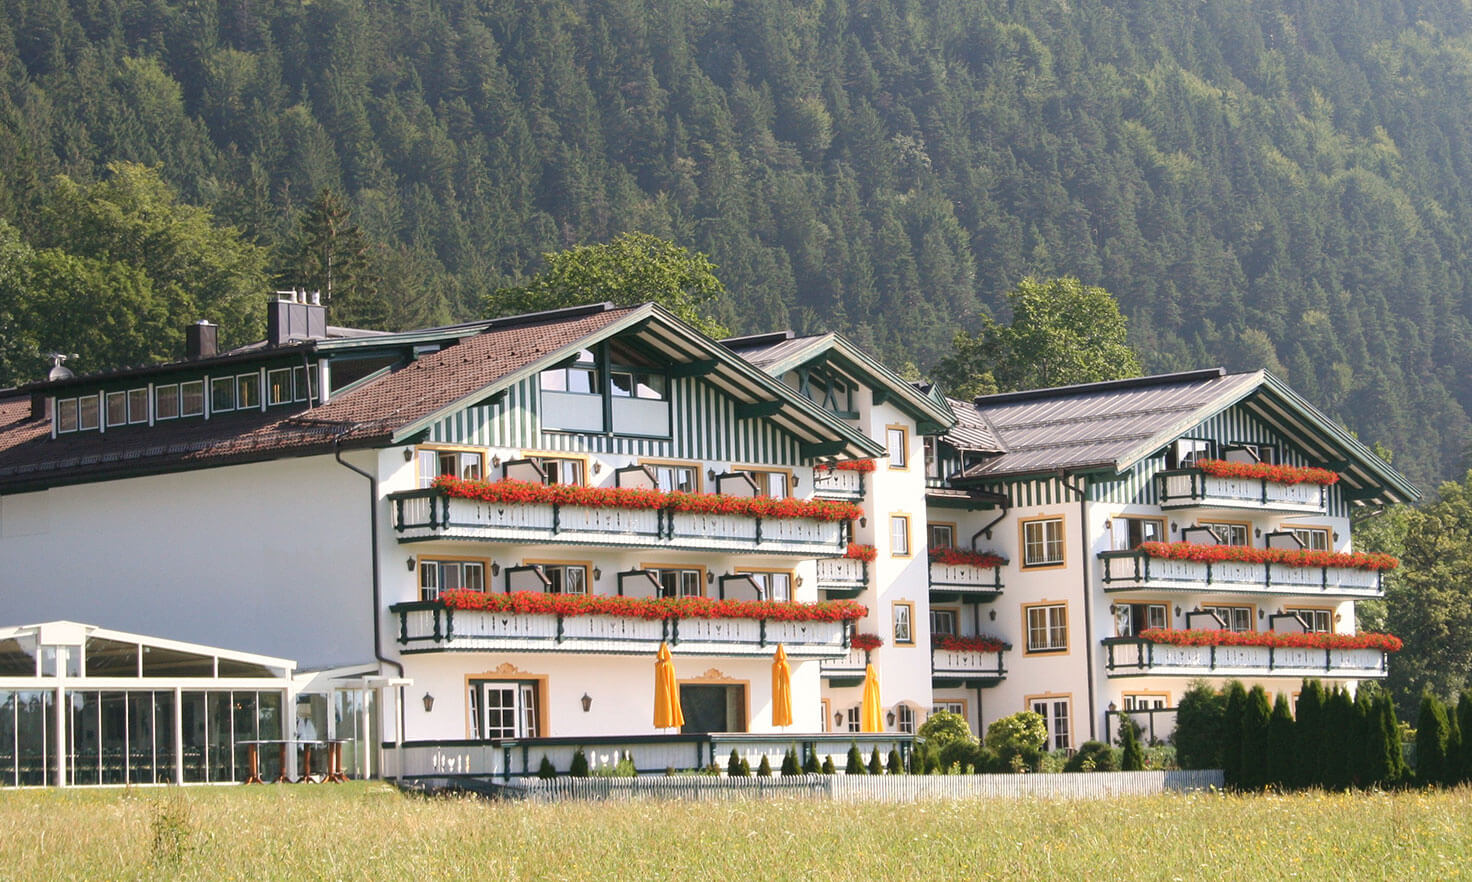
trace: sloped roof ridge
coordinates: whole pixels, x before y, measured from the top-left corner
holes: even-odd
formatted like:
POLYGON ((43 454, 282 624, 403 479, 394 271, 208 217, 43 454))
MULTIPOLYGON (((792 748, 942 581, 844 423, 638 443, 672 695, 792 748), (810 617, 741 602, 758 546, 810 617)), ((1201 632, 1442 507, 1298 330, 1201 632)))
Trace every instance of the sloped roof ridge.
POLYGON ((999 393, 977 397, 973 403, 978 407, 1032 400, 1109 391, 1144 388, 1221 379, 1229 374, 1224 367, 1212 368, 1072 385, 999 393))

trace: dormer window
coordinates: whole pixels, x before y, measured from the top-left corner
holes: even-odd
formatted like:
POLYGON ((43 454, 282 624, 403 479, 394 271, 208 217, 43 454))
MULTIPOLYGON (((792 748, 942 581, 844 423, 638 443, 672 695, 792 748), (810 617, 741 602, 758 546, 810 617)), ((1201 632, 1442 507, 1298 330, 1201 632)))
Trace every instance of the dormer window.
POLYGON ((573 364, 565 367, 556 368, 542 372, 541 377, 542 389, 546 391, 582 394, 599 394, 601 389, 598 379, 598 372, 593 352, 589 350, 581 350, 576 356, 573 364))
POLYGON ((235 383, 233 377, 216 377, 211 380, 211 413, 218 413, 231 411, 235 409, 235 383))
POLYGON ((1182 438, 1175 441, 1167 450, 1166 463, 1166 469, 1181 469, 1194 467, 1197 461, 1201 459, 1213 458, 1213 442, 1209 440, 1182 438))
POLYGON ((99 429, 100 413, 100 405, 99 396, 95 394, 87 396, 82 396, 77 399, 78 415, 77 428, 82 431, 95 430, 99 429))
POLYGON ((107 426, 112 427, 127 425, 127 396, 124 391, 108 392, 105 397, 107 426))
POLYGON ((579 351, 559 366, 542 371, 539 376, 541 395, 541 418, 544 429, 664 438, 670 435, 669 378, 663 367, 652 364, 643 353, 615 342, 579 351))

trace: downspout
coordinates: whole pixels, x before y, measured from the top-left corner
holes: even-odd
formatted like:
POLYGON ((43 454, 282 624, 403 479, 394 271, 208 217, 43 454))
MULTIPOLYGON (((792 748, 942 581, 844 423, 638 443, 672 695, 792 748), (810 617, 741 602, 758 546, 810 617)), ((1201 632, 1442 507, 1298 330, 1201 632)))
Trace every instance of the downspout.
MULTIPOLYGON (((341 434, 334 439, 334 457, 339 464, 369 480, 370 502, 369 512, 370 522, 373 641, 375 658, 382 665, 389 665, 396 669, 399 679, 404 677, 404 668, 401 662, 385 657, 382 652, 379 614, 381 591, 381 578, 378 543, 378 480, 374 475, 343 460, 341 454, 341 434)), ((399 723, 395 736, 397 740, 405 730, 405 712, 401 689, 397 699, 399 723)))
POLYGON ((977 541, 985 533, 990 539, 990 532, 992 528, 1005 518, 1009 510, 1008 500, 1004 498, 1002 501, 1000 513, 992 520, 986 524, 972 535, 970 542, 972 551, 980 551, 977 547, 977 541))
POLYGON ((1090 740, 1097 740, 1096 701, 1096 687, 1094 669, 1093 622, 1093 600, 1091 580, 1092 564, 1089 557, 1089 541, 1087 525, 1087 495, 1084 489, 1078 485, 1070 482, 1067 472, 1059 471, 1058 478, 1060 484, 1079 495, 1080 511, 1081 562, 1083 569, 1084 613, 1086 636, 1086 648, 1085 657, 1086 665, 1089 730, 1090 740))

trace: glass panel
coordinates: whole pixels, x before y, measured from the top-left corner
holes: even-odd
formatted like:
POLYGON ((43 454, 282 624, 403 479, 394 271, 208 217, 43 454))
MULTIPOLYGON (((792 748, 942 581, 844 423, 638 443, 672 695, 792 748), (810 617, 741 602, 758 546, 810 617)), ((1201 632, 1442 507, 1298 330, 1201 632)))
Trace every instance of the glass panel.
POLYGON ((38 786, 53 782, 51 750, 54 738, 51 728, 54 718, 54 691, 20 691, 15 694, 16 707, 17 761, 17 783, 24 786, 38 786))
POLYGON ((57 415, 57 432, 69 432, 76 431, 78 427, 77 402, 76 398, 58 399, 55 404, 57 415))
POLYGON ((458 456, 458 473, 460 478, 467 480, 479 480, 482 476, 482 458, 480 454, 469 452, 460 452, 458 456))
MULTIPOLYGON (((235 767, 239 772, 242 780, 248 775, 249 765, 249 746, 239 743, 248 740, 257 740, 260 736, 258 730, 258 719, 257 696, 254 691, 236 691, 231 693, 233 717, 233 738, 235 767)), ((258 747, 257 756, 259 763, 263 750, 258 747)))
POLYGON ((156 781, 160 783, 171 783, 175 781, 174 732, 174 694, 168 691, 156 691, 152 693, 153 705, 153 728, 156 781))
POLYGON ((206 693, 202 691, 186 691, 181 694, 181 715, 184 774, 182 779, 186 782, 203 782, 207 780, 207 736, 208 732, 206 702, 206 693))
POLYGON ((131 389, 127 394, 127 400, 128 422, 133 423, 146 423, 148 419, 148 408, 149 394, 147 388, 131 389))
POLYGON ((121 784, 127 781, 126 770, 128 749, 127 694, 121 691, 102 691, 100 695, 99 724, 100 736, 101 780, 102 784, 121 784))
POLYGON ((214 662, 213 657, 155 646, 144 645, 142 664, 144 677, 214 677, 214 662))
POLYGON ((24 636, 23 637, 0 640, 0 676, 19 676, 30 677, 36 675, 36 653, 35 636, 24 636))
POLYGON ((260 403, 260 374, 251 373, 237 376, 237 390, 236 401, 237 409, 245 409, 259 407, 260 403))
POLYGON ((186 417, 203 415, 203 381, 193 381, 180 384, 180 415, 186 417))
POLYGON ((179 413, 179 394, 178 385, 157 386, 154 393, 155 401, 155 419, 159 420, 176 418, 179 413))
POLYGON ((632 397, 634 389, 634 375, 626 372, 614 372, 610 374, 611 387, 610 392, 613 397, 632 397))
POLYGON ((233 377, 220 377, 211 380, 211 412, 223 412, 233 410, 235 406, 235 381, 233 377))
POLYGON ((80 430, 93 430, 99 428, 99 399, 97 395, 92 395, 78 398, 78 425, 80 430))
POLYGON ((100 780, 101 751, 99 725, 99 697, 96 691, 76 691, 68 690, 66 694, 70 713, 69 750, 69 779, 72 784, 97 784, 100 780))
POLYGON ((891 554, 902 555, 910 553, 909 542, 908 517, 892 516, 890 520, 891 532, 891 554))
POLYGON ((439 592, 439 564, 432 562, 421 562, 419 567, 420 577, 420 599, 427 601, 437 599, 439 592))
POLYGON ((268 371, 267 375, 268 393, 268 404, 273 405, 288 403, 292 400, 292 382, 291 369, 276 369, 268 371))
POLYGON ((232 720, 231 694, 227 691, 211 691, 207 692, 208 718, 208 758, 209 780, 213 782, 226 782, 235 780, 233 765, 231 728, 232 720))
POLYGON ((890 466, 896 468, 904 468, 907 464, 907 444, 906 433, 900 429, 886 429, 886 444, 889 454, 890 466))
POLYGON ((292 371, 293 400, 298 401, 306 401, 309 397, 307 371, 305 367, 294 367, 292 371))
MULTIPOLYGON (((258 716, 257 737, 265 740, 278 740, 284 738, 284 719, 283 715, 284 693, 268 691, 263 691, 257 694, 258 716)), ((267 781, 274 781, 282 771, 280 749, 278 745, 262 745, 259 755, 261 777, 267 781)))
POLYGON ((218 659, 219 677, 248 678, 268 678, 276 676, 272 669, 262 664, 241 660, 228 659, 223 657, 218 659))
POLYGON ((468 590, 485 591, 484 570, 484 564, 468 562, 463 564, 464 585, 468 590))
POLYGON ((106 393, 106 407, 107 425, 111 427, 124 425, 127 421, 127 395, 124 391, 106 393))
POLYGON ((138 676, 138 644, 129 643, 88 636, 85 647, 85 676, 94 677, 127 677, 132 678, 138 676))
POLYGON ((15 725, 16 721, 15 692, 0 689, 0 787, 16 785, 16 763, 15 746, 16 736, 15 725))

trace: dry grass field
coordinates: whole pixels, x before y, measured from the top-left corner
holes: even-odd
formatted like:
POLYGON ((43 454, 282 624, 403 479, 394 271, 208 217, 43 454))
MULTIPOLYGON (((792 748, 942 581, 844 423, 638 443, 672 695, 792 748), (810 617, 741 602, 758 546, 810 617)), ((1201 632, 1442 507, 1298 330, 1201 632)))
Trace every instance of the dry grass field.
POLYGON ((1472 875, 1472 792, 1272 796, 1176 795, 1108 801, 968 801, 856 806, 804 800, 723 803, 651 802, 541 805, 405 795, 384 784, 336 786, 0 792, 0 878, 23 880, 90 879, 477 879, 760 880, 1009 879, 1453 879, 1472 875))

